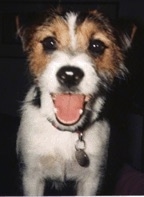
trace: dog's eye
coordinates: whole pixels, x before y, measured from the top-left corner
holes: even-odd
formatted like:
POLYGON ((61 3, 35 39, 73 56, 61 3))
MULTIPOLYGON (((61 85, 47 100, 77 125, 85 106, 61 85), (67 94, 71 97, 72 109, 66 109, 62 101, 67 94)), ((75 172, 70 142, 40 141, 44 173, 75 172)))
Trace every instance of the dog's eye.
POLYGON ((104 43, 101 41, 96 39, 94 40, 90 40, 89 47, 90 48, 88 48, 90 52, 94 55, 99 55, 103 54, 104 51, 106 47, 104 43))
POLYGON ((49 52, 54 52, 52 51, 56 50, 57 46, 56 48, 56 42, 54 38, 52 37, 46 37, 45 39, 40 42, 42 43, 44 50, 45 50, 49 52))

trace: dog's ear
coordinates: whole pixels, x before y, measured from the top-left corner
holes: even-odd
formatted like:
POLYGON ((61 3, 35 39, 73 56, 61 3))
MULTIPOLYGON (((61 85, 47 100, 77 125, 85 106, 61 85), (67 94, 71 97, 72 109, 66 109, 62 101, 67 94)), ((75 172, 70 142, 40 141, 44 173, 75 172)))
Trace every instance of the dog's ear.
POLYGON ((26 37, 27 28, 25 24, 26 23, 22 23, 24 22, 22 21, 20 16, 16 16, 16 24, 17 34, 20 38, 22 43, 23 49, 25 52, 26 50, 26 45, 27 35, 26 37))
POLYGON ((124 20, 120 21, 119 22, 117 26, 116 25, 118 39, 119 39, 122 45, 122 49, 125 51, 126 51, 131 47, 135 34, 137 30, 137 26, 133 23, 128 21, 122 21, 124 20))
POLYGON ((123 38, 122 37, 124 44, 124 50, 126 50, 131 47, 135 34, 137 30, 137 26, 135 24, 131 24, 131 25, 126 27, 126 29, 124 29, 123 38))
POLYGON ((21 39, 22 35, 22 28, 20 23, 20 19, 18 15, 17 15, 15 19, 16 25, 17 34, 21 39))
POLYGON ((29 42, 31 39, 35 30, 37 23, 39 23, 38 16, 39 18, 39 13, 34 13, 36 12, 28 14, 16 16, 16 22, 17 34, 20 38, 22 42, 23 50, 26 51, 28 50, 28 46, 29 42))

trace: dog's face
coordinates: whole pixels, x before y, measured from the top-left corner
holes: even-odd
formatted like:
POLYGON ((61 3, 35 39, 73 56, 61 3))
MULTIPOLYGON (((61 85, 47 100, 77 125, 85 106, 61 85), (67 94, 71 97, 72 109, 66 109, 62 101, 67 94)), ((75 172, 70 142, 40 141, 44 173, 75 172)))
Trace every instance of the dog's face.
POLYGON ((105 93, 113 81, 115 77, 123 74, 125 69, 123 63, 123 50, 129 43, 128 39, 125 35, 123 42, 125 46, 122 45, 121 39, 117 34, 116 30, 104 16, 96 11, 90 12, 83 14, 70 12, 63 14, 54 11, 53 13, 49 13, 34 23, 25 27, 24 26, 19 29, 19 33, 22 39, 24 51, 27 51, 30 70, 36 82, 36 91, 33 97, 33 101, 39 97, 40 101, 40 112, 54 125, 61 130, 76 131, 95 121, 105 101, 105 93))

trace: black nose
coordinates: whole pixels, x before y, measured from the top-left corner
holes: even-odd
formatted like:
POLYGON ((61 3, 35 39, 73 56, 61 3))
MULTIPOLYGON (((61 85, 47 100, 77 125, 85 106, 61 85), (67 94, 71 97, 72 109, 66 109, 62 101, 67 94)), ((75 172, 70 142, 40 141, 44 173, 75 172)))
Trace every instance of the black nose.
POLYGON ((65 66, 61 68, 57 73, 57 78, 60 84, 64 85, 68 87, 70 87, 78 85, 81 81, 84 75, 84 72, 79 68, 72 66, 65 66))

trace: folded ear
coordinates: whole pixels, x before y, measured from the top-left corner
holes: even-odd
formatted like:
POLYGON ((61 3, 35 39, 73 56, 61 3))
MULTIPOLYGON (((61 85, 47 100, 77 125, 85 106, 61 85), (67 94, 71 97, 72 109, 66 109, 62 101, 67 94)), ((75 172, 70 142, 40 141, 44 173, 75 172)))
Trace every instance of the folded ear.
POLYGON ((32 25, 37 23, 40 22, 41 19, 43 15, 42 16, 43 12, 42 13, 38 12, 29 12, 31 13, 27 13, 20 15, 16 16, 16 26, 18 31, 22 26, 24 27, 28 27, 32 26, 32 25))
POLYGON ((22 37, 21 36, 21 32, 20 34, 21 31, 20 30, 21 28, 19 16, 16 16, 15 20, 16 24, 16 27, 18 36, 22 37))
POLYGON ((134 37, 137 30, 137 27, 134 23, 133 26, 131 33, 131 41, 132 41, 134 37))
POLYGON ((23 49, 25 52, 26 47, 25 40, 26 40, 26 36, 25 35, 26 29, 25 24, 24 26, 21 22, 20 16, 16 16, 15 22, 16 21, 17 34, 20 38, 22 42, 23 49))
POLYGON ((127 21, 120 21, 119 21, 117 26, 116 24, 116 28, 117 30, 118 36, 122 44, 122 48, 124 51, 128 50, 131 46, 133 40, 136 32, 137 31, 137 27, 134 23, 127 21))
POLYGON ((131 47, 132 42, 134 37, 137 30, 137 26, 135 24, 131 24, 131 25, 126 27, 126 29, 124 29, 124 32, 122 37, 123 41, 123 43, 124 47, 123 45, 124 50, 126 50, 131 47))
POLYGON ((20 16, 16 16, 16 17, 15 21, 16 19, 17 34, 20 38, 22 42, 23 50, 26 51, 29 49, 27 47, 32 35, 33 35, 34 30, 36 26, 34 19, 36 20, 37 17, 36 17, 35 13, 33 13, 30 15, 31 14, 20 16))

